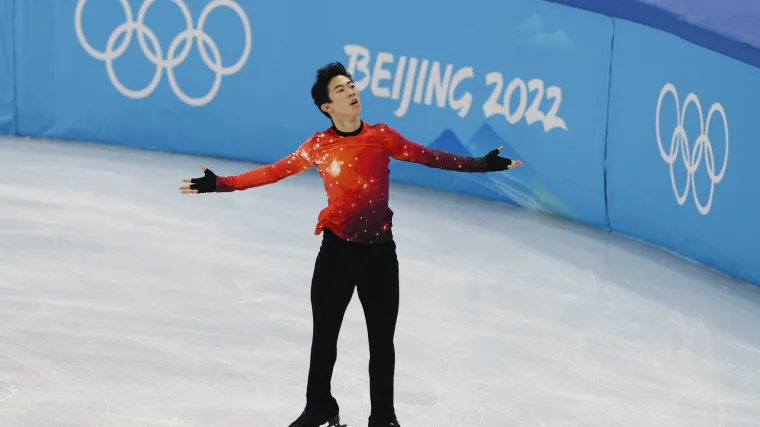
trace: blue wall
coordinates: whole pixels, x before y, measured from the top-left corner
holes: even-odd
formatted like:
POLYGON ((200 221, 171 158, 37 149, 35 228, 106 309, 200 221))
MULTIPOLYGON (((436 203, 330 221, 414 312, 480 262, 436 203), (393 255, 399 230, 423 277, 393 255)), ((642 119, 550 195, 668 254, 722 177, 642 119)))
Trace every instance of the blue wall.
POLYGON ((720 53, 726 56, 760 67, 760 3, 756 0, 546 0, 641 24, 667 32, 692 43, 720 53))
MULTIPOLYGON (((287 155, 314 132, 330 125, 311 103, 309 92, 316 68, 335 59, 348 64, 361 88, 366 121, 385 122, 416 142, 457 153, 479 156, 502 144, 506 155, 524 160, 526 166, 504 174, 457 174, 394 161, 391 167, 394 180, 476 196, 547 212, 645 240, 759 285, 760 269, 749 254, 759 253, 760 229, 752 220, 760 211, 750 188, 756 147, 749 125, 754 107, 749 98, 760 89, 760 70, 659 30, 613 17, 541 0, 488 1, 488 14, 481 8, 432 8, 398 0, 389 0, 378 10, 367 2, 321 22, 324 11, 320 2, 200 1, 164 1, 0 0, 0 132, 30 136, 93 141, 143 148, 270 162, 287 155), (671 142, 690 92, 700 101, 706 138, 700 138, 699 111, 690 103, 683 124, 685 139, 671 142), (714 104, 727 116, 713 113, 707 133, 707 117, 714 104), (708 171, 717 175, 711 200, 708 171), (662 97, 658 128, 657 113, 661 91, 673 88, 662 97), (201 50, 196 40, 188 41, 194 33, 204 42, 201 50), (357 18, 371 13, 375 21, 357 18)), ((242 172, 214 170, 222 175, 242 172)))
POLYGON ((613 56, 607 167, 608 207, 611 229, 671 249, 685 256, 751 282, 760 283, 760 200, 757 189, 757 162, 760 157, 759 133, 755 126, 760 110, 755 102, 760 91, 760 69, 688 43, 676 37, 637 24, 616 20, 615 45, 613 56))
POLYGON ((14 35, 13 31, 14 25, 14 1, 4 0, 0 0, 0 134, 13 134, 16 132, 15 123, 15 81, 14 58, 14 35))

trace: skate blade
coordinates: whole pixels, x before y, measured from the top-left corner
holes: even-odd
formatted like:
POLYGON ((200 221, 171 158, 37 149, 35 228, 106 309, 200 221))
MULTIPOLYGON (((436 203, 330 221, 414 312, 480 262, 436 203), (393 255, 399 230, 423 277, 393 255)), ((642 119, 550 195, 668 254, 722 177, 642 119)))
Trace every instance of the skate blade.
POLYGON ((347 425, 346 424, 342 424, 341 425, 339 415, 328 420, 327 423, 326 427, 347 427, 347 425))

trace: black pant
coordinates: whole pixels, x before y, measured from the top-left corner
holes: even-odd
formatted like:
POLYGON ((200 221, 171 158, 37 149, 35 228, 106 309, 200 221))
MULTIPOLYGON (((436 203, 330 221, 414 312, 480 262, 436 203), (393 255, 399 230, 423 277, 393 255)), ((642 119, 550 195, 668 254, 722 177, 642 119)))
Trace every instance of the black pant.
POLYGON ((395 420, 394 389, 395 350, 393 341, 399 306, 399 269, 395 243, 391 241, 378 244, 364 244, 345 241, 326 229, 323 234, 323 242, 316 260, 311 287, 311 298, 313 318, 313 333, 307 391, 307 409, 330 415, 338 413, 338 405, 330 390, 332 374, 337 355, 337 342, 344 315, 356 287, 364 312, 368 335, 370 359, 369 368, 371 408, 370 420, 383 421, 395 420))

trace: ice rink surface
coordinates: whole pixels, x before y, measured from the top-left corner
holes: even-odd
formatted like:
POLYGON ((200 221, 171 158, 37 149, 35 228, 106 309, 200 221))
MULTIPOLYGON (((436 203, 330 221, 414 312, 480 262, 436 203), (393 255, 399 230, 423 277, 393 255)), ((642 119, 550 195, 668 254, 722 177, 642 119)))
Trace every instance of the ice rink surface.
MULTIPOLYGON (((254 164, 65 142, 1 139, 0 144, 0 412, 0 427, 287 426, 303 407, 311 333, 310 277, 321 237, 313 235, 317 214, 327 202, 317 173, 308 172, 262 188, 229 194, 181 195, 181 178, 199 176, 201 162, 222 176, 243 172, 254 164)), ((507 206, 393 184, 391 199, 402 275, 401 309, 396 337, 397 360, 396 389, 397 411, 402 427, 628 426, 719 427, 759 426, 760 407, 760 291, 642 244, 558 219, 538 216, 507 206)), ((348 427, 366 426, 369 411, 366 333, 356 294, 346 315, 332 387, 348 427)))

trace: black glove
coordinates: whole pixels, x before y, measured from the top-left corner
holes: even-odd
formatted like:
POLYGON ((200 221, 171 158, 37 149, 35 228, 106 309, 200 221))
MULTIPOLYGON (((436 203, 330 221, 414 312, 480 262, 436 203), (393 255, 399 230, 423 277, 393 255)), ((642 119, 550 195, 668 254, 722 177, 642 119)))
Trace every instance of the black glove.
POLYGON ((499 157, 499 152, 500 154, 502 148, 500 147, 489 152, 485 157, 486 162, 488 171, 501 171, 510 169, 513 163, 511 159, 503 157, 499 157))
POLYGON ((190 190, 195 190, 199 193, 205 193, 216 192, 216 181, 217 175, 209 169, 204 169, 204 176, 200 178, 193 178, 189 180, 192 183, 188 186, 190 190))

